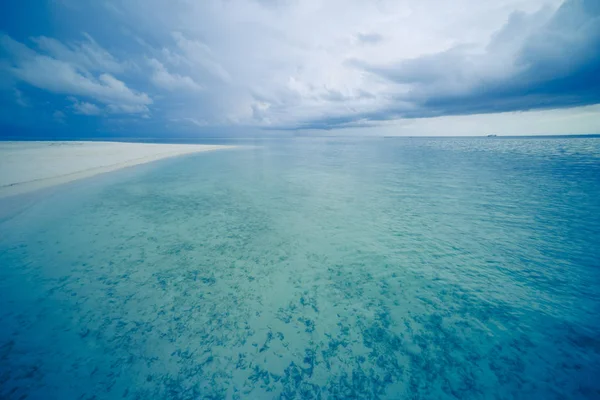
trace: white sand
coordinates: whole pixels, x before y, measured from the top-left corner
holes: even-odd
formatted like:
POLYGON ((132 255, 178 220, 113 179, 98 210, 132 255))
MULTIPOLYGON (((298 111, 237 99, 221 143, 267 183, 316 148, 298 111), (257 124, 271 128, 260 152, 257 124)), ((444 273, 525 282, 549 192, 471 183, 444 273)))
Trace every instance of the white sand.
POLYGON ((208 145, 150 144, 142 143, 88 142, 0 142, 0 198, 24 193, 131 166, 150 162, 169 157, 200 152, 231 148, 234 146, 208 145))

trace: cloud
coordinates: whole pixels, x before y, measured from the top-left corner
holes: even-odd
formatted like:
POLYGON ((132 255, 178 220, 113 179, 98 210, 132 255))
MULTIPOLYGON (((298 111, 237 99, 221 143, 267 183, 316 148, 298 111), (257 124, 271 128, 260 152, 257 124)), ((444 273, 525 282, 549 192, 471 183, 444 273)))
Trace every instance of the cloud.
POLYGON ((20 90, 15 88, 14 90, 15 100, 18 105, 22 107, 30 107, 29 101, 28 101, 20 90))
POLYGON ((208 123, 206 121, 202 120, 198 120, 194 118, 189 117, 185 117, 180 120, 173 120, 174 122, 178 122, 180 121, 189 123, 198 127, 203 127, 208 126, 208 123))
POLYGON ((406 85, 411 89, 406 93, 399 93, 396 97, 396 102, 382 111, 389 119, 401 117, 407 118, 488 113, 582 106, 600 103, 600 8, 595 0, 568 0, 555 13, 545 9, 530 15, 519 12, 513 13, 504 27, 495 33, 483 52, 467 46, 456 46, 446 51, 409 60, 391 66, 379 66, 353 61, 354 65, 398 85, 406 85))
POLYGON ((43 36, 31 39, 37 46, 39 50, 56 59, 74 66, 81 71, 97 71, 117 74, 122 72, 127 68, 127 64, 119 62, 108 52, 97 44, 91 36, 84 32, 85 41, 76 41, 72 43, 65 44, 55 39, 43 36))
POLYGON ((197 83, 191 78, 189 76, 185 76, 170 73, 161 62, 154 58, 149 60, 149 63, 153 69, 151 77, 152 82, 157 86, 164 89, 172 91, 182 90, 185 91, 195 91, 202 90, 202 86, 197 83))
MULTIPOLYGON (((94 115, 106 121, 129 119, 160 131, 205 127, 216 132, 232 125, 268 129, 330 129, 375 126, 386 127, 391 121, 457 115, 468 115, 542 109, 562 109, 600 103, 598 75, 600 49, 597 0, 457 0, 453 3, 442 0, 328 0, 207 0, 203 2, 147 0, 142 9, 137 0, 113 0, 108 7, 102 2, 80 2, 69 0, 68 6, 52 2, 57 28, 24 43, 21 31, 0 37, 0 92, 16 107, 14 88, 20 88, 33 106, 55 101, 54 109, 63 108, 65 96, 74 96, 80 104, 93 104, 103 112, 94 115), (88 33, 76 33, 83 25, 88 33)), ((72 118, 67 122, 76 123, 82 119, 72 118)))
POLYGON ((142 104, 108 104, 107 109, 110 113, 117 114, 143 114, 147 117, 149 110, 147 106, 142 104))
POLYGON ((188 63, 202 68, 216 78, 228 83, 231 82, 231 78, 228 72, 216 59, 210 47, 199 40, 193 40, 186 38, 181 32, 173 32, 172 35, 176 43, 178 48, 183 54, 183 59, 188 63))
POLYGON ((91 60, 88 58, 70 59, 71 53, 62 54, 58 47, 51 51, 52 55, 42 54, 32 49, 6 35, 2 35, 0 39, 0 45, 11 57, 10 64, 7 68, 8 72, 17 79, 30 85, 53 93, 90 98, 107 105, 112 109, 127 113, 133 112, 137 113, 141 112, 146 113, 150 110, 146 107, 153 102, 147 94, 130 89, 126 84, 108 73, 102 73, 96 76, 93 71, 102 70, 103 65, 97 65, 89 69, 82 60, 91 60), (54 58, 59 55, 65 55, 66 59, 54 58))
POLYGON ((382 41, 383 41, 383 36, 379 34, 375 33, 357 33, 356 37, 358 41, 364 44, 376 44, 382 41))
POLYGON ((96 105, 91 103, 78 101, 75 99, 73 99, 74 103, 71 107, 75 114, 86 115, 90 116, 94 115, 98 115, 102 114, 102 110, 96 105))

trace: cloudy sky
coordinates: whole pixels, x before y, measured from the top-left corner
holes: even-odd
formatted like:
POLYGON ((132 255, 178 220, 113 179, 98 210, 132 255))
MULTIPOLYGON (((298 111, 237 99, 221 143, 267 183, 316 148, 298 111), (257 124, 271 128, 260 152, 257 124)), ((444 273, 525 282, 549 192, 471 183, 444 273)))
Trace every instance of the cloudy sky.
POLYGON ((600 0, 320 0, 19 0, 0 4, 0 127, 3 136, 40 136, 61 134, 77 137, 126 136, 212 136, 276 134, 287 132, 342 134, 433 135, 600 133, 600 0))

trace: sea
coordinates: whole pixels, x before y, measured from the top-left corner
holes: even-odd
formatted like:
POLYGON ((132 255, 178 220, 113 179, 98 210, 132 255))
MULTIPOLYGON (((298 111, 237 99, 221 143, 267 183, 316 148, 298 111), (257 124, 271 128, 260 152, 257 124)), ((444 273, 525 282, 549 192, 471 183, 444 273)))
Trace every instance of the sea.
POLYGON ((235 149, 184 156, 128 168, 20 197, 0 219, 0 399, 546 399, 600 399, 600 138, 383 138, 301 137, 278 139, 203 140, 238 145, 235 149))

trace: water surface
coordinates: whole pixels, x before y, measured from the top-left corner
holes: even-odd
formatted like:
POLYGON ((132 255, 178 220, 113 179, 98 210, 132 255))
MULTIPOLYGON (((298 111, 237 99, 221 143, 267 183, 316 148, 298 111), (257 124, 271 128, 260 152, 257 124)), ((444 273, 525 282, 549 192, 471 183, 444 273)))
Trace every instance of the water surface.
POLYGON ((282 398, 547 399, 600 398, 600 139, 302 139, 247 142, 242 149, 181 157, 127 169, 60 187, 29 200, 0 222, 0 399, 117 399, 282 398))

